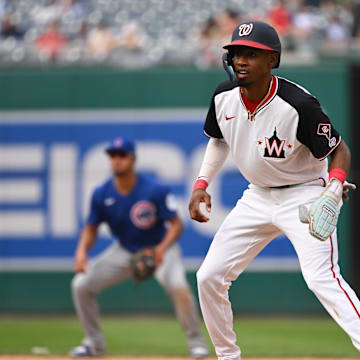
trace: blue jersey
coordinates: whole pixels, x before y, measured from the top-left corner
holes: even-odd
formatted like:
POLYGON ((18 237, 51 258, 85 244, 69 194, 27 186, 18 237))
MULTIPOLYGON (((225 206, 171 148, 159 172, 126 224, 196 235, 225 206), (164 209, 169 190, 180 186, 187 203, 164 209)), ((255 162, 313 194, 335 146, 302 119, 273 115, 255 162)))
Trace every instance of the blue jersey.
POLYGON ((143 175, 137 175, 137 180, 136 184, 130 193, 124 196, 115 187, 113 178, 111 178, 95 189, 92 196, 90 214, 87 221, 88 224, 97 225, 105 221, 108 224, 112 233, 128 251, 134 252, 144 247, 154 246, 161 242, 166 231, 165 224, 166 221, 176 216, 176 211, 168 207, 170 193, 169 188, 143 175))

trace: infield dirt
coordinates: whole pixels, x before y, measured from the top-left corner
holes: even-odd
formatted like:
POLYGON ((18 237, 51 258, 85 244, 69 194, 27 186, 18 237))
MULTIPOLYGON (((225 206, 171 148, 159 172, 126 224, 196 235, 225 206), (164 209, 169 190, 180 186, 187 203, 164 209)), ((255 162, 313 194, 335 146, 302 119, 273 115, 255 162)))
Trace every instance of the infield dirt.
MULTIPOLYGON (((67 360, 72 358, 66 356, 51 356, 47 355, 43 356, 23 355, 0 355, 0 360, 42 360, 46 359, 55 360, 67 360)), ((136 357, 120 356, 118 357, 104 357, 103 360, 189 360, 189 357, 153 357, 155 356, 149 357, 136 357)), ((244 358, 242 359, 257 360, 316 360, 345 360, 356 359, 354 358, 308 358, 304 357, 300 358, 275 358, 244 358)), ((209 359, 215 360, 215 358, 206 358, 209 359)))

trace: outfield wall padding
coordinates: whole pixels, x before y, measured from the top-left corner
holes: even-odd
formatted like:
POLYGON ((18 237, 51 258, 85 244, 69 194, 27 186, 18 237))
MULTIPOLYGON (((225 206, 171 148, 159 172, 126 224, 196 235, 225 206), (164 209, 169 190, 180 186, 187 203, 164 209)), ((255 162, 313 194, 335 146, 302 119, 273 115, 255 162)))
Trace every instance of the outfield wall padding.
MULTIPOLYGON (((103 109, 111 109, 206 108, 217 84, 225 79, 225 74, 222 70, 201 71, 194 69, 152 69, 141 71, 126 71, 115 68, 13 68, 0 70, 0 111, 103 109)), ((295 272, 263 273, 245 273, 232 287, 231 294, 235 311, 242 312, 305 312, 316 313, 324 311, 307 288, 300 274, 295 272)), ((72 311, 69 286, 72 274, 56 272, 45 273, 0 271, 0 311, 55 311, 59 310, 72 311)), ((349 67, 345 64, 322 64, 314 67, 283 67, 276 73, 303 85, 318 98, 336 127, 351 147, 352 133, 350 124, 349 67)), ((142 310, 146 311, 171 309, 170 303, 160 288, 152 280, 140 286, 127 282, 104 293, 101 297, 101 303, 104 310, 142 310)), ((342 210, 339 227, 340 264, 345 278, 349 275, 351 264, 351 251, 350 247, 351 227, 349 205, 342 210)), ((195 290, 195 273, 188 273, 189 278, 195 290)))

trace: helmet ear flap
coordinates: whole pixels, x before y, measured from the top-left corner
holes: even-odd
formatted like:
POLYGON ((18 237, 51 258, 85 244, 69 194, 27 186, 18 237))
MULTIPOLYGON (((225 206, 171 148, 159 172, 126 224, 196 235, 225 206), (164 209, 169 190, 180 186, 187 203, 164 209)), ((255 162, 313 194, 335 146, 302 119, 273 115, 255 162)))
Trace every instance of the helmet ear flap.
POLYGON ((222 56, 222 60, 223 66, 225 70, 229 77, 230 81, 234 81, 235 79, 235 74, 231 56, 229 52, 225 52, 222 56))

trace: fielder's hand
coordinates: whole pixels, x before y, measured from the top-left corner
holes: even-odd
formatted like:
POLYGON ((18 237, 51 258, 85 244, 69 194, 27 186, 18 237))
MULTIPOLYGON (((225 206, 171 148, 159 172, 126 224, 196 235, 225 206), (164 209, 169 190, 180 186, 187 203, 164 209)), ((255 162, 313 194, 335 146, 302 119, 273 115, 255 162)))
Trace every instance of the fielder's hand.
POLYGON ((88 265, 88 257, 86 252, 82 251, 77 251, 75 255, 74 266, 74 270, 76 273, 81 272, 85 272, 88 265))
POLYGON ((205 203, 206 207, 206 211, 207 210, 209 214, 211 210, 211 196, 203 189, 199 188, 195 190, 194 190, 191 197, 190 201, 189 206, 190 217, 194 220, 198 221, 199 222, 208 222, 210 218, 206 216, 201 212, 200 207, 200 203, 205 203))
POLYGON ((140 282, 145 280, 151 277, 154 273, 156 268, 155 259, 155 252, 153 248, 144 248, 146 249, 141 249, 132 256, 130 264, 131 270, 132 268, 133 277, 136 282, 140 282))
POLYGON ((160 246, 162 245, 159 245, 154 248, 154 252, 155 264, 156 268, 162 263, 164 256, 165 250, 160 246))
POLYGON ((343 184, 338 180, 333 178, 328 184, 325 190, 317 200, 307 209, 305 205, 299 206, 299 217, 301 222, 305 223, 309 223, 309 231, 311 235, 322 241, 327 240, 334 231, 336 227, 339 214, 339 209, 338 205, 343 195, 343 184))

